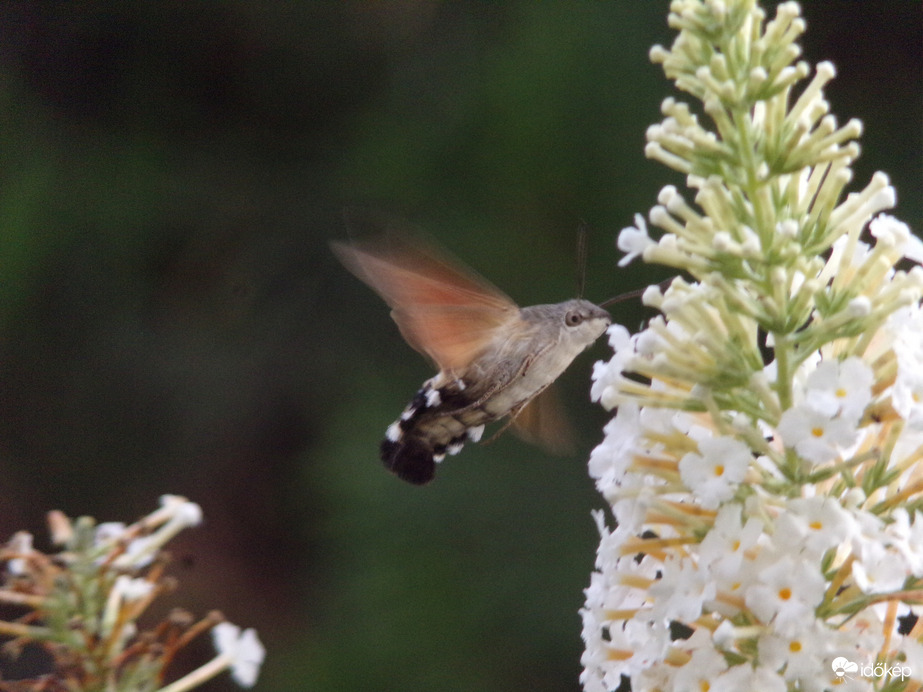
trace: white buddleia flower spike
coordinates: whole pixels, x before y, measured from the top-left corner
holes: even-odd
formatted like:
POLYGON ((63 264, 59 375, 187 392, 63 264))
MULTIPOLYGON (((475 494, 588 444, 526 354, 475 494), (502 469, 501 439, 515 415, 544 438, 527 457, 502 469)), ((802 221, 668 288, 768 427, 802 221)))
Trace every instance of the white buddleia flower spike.
POLYGON ((686 175, 687 191, 665 186, 650 212, 651 231, 641 216, 617 236, 623 265, 637 258, 681 271, 666 290, 650 289, 646 304, 661 311, 636 335, 618 324, 608 328, 613 357, 594 366, 592 397, 613 414, 589 460, 589 472, 611 513, 594 512, 601 539, 583 610, 583 689, 590 692, 624 689, 626 678, 634 690, 906 690, 923 685, 923 629, 916 624, 923 584, 923 244, 904 223, 884 213, 896 203, 896 192, 883 172, 847 193, 862 127, 855 119, 840 125, 823 93, 836 71, 829 62, 810 69, 796 41, 806 29, 796 2, 782 2, 769 20, 756 0, 673 0, 668 24, 679 32, 671 48, 655 46, 650 57, 696 106, 672 97, 662 102, 663 121, 648 128, 646 155, 686 175))

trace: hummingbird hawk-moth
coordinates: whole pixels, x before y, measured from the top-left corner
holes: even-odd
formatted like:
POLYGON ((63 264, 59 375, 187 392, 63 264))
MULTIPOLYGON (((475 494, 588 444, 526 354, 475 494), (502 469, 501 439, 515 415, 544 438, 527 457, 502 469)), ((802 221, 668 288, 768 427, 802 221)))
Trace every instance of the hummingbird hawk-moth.
POLYGON ((596 341, 612 322, 608 311, 584 299, 521 308, 489 282, 416 237, 386 234, 368 239, 331 243, 334 253, 349 270, 378 293, 391 308, 391 315, 408 344, 433 361, 440 371, 422 385, 397 420, 388 427, 380 448, 381 458, 387 468, 409 483, 424 484, 433 479, 436 462, 461 450, 466 441, 479 441, 487 424, 507 417, 521 436, 554 449, 561 441, 560 429, 545 414, 549 403, 544 392, 583 350, 596 341))

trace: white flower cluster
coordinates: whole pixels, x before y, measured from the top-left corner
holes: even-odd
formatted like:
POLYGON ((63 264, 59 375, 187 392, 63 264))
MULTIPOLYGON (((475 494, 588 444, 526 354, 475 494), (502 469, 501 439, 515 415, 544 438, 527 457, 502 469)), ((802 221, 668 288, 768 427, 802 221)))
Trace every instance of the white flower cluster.
POLYGON ((648 154, 687 174, 700 213, 672 187, 664 189, 649 219, 665 232, 655 241, 640 216, 618 237, 625 263, 636 257, 682 269, 694 280, 675 279, 665 293, 651 287, 644 301, 663 313, 636 336, 617 324, 608 331, 614 356, 594 368, 592 397, 616 412, 589 461, 589 470, 612 513, 596 513, 601 540, 582 615, 585 650, 581 681, 587 692, 634 690, 776 691, 918 689, 923 682, 923 625, 912 608, 923 601, 923 245, 900 220, 882 214, 897 198, 885 175, 877 174, 863 191, 841 198, 857 148, 858 122, 838 129, 820 90, 834 70, 823 64, 792 106, 788 89, 809 73, 793 41, 804 29, 796 3, 783 3, 768 24, 753 0, 675 0, 671 6, 670 25, 682 30, 672 49, 654 48, 652 56, 680 88, 700 98, 718 133, 705 131, 686 105, 667 99, 664 124, 650 128, 648 154))
MULTIPOLYGON (((607 426, 605 440, 593 452, 589 466, 600 491, 610 502, 618 525, 610 531, 601 512, 596 517, 602 539, 583 614, 586 643, 584 684, 587 691, 616 689, 623 674, 632 680, 633 689, 786 690, 789 682, 808 689, 835 679, 829 663, 840 655, 855 661, 874 661, 878 651, 901 652, 917 675, 923 672, 923 649, 916 639, 899 634, 895 617, 909 613, 902 599, 919 601, 923 566, 923 517, 899 507, 883 513, 889 496, 921 491, 919 465, 923 431, 905 427, 888 454, 873 457, 894 480, 869 498, 859 487, 828 481, 803 486, 803 497, 784 497, 770 491, 780 474, 773 459, 782 458, 789 443, 779 430, 771 440, 772 454, 756 457, 737 436, 721 435, 705 416, 626 403, 607 426), (688 627, 692 636, 677 638, 676 623, 688 627)), ((828 388, 831 361, 820 361, 806 378, 804 402, 825 401, 828 393, 840 398, 841 412, 856 402, 871 401, 871 368, 855 357, 841 363, 840 373, 858 371, 857 386, 828 388)), ((842 447, 834 445, 839 465, 869 456, 887 424, 871 422, 859 428, 854 422, 842 447)), ((923 334, 919 311, 901 329, 923 334)), ((898 389, 896 381, 877 398, 888 405, 898 389)), ((788 410, 814 410, 806 402, 788 410)))
POLYGON ((198 621, 190 614, 175 608, 160 622, 142 626, 156 597, 175 589, 175 582, 164 573, 168 558, 163 547, 179 532, 202 523, 202 508, 182 496, 163 495, 158 509, 130 525, 120 522, 97 523, 89 516, 73 521, 58 510, 49 513, 48 521, 53 543, 61 550, 49 555, 34 549, 32 534, 20 531, 0 549, 0 566, 4 577, 0 582, 0 603, 14 606, 15 621, 0 620, 0 634, 17 642, 16 647, 33 646, 42 650, 50 661, 50 671, 37 678, 10 682, 15 689, 122 690, 156 690, 160 692, 187 692, 226 670, 241 687, 254 687, 266 652, 254 629, 241 630, 214 611, 198 621), (163 687, 166 667, 177 658, 177 654, 198 635, 211 629, 217 654, 213 659, 163 687), (25 615, 18 613, 23 606, 31 610, 25 615))
MULTIPOLYGON (((751 375, 752 390, 775 400, 758 416, 725 407, 717 413, 706 384, 655 377, 644 385, 629 375, 650 370, 666 349, 698 340, 669 322, 657 323, 634 337, 618 324, 609 329, 614 358, 595 367, 593 396, 618 410, 589 461, 590 474, 610 506, 617 525, 610 531, 602 513, 596 514, 602 541, 583 613, 585 648, 583 684, 588 692, 617 689, 624 674, 636 690, 823 689, 837 681, 848 689, 875 689, 870 681, 837 679, 829 663, 841 656, 853 661, 875 662, 884 651, 889 661, 904 661, 918 683, 923 677, 923 650, 918 629, 901 633, 911 603, 923 601, 923 443, 923 313, 917 303, 896 309, 874 334, 863 334, 851 356, 839 341, 810 354, 791 375, 791 400, 787 409, 779 402, 776 360, 751 375), (679 398, 702 404, 699 412, 669 405, 679 398)), ((888 217, 877 217, 871 228, 888 227, 910 243, 905 226, 888 217)), ((698 285, 683 288, 689 292, 709 292, 698 285)), ((858 246, 854 252, 866 257, 871 250, 858 246)))

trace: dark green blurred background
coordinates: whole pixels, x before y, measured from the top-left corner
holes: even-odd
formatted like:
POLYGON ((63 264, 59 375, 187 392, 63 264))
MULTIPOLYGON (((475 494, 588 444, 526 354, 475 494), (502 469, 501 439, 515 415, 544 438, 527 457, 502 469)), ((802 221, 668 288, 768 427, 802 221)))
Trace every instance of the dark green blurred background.
MULTIPOLYGON (((682 178, 643 157, 644 133, 671 87, 646 57, 651 44, 673 42, 665 20, 667 2, 303 2, 3 2, 0 16, 0 536, 25 527, 44 537, 43 513, 50 508, 124 521, 149 511, 163 492, 182 493, 203 505, 207 523, 176 541, 176 572, 184 588, 172 601, 200 612, 219 607, 237 624, 256 627, 269 651, 259 690, 516 691, 576 690, 581 648, 578 614, 597 542, 589 510, 602 505, 586 475, 585 460, 607 416, 587 399, 591 361, 607 356, 602 342, 562 379, 571 416, 581 428, 577 455, 552 458, 507 436, 490 446, 472 447, 443 466, 431 487, 407 487, 383 470, 375 455, 382 433, 431 370, 400 338, 380 300, 336 264, 325 243, 346 233, 340 214, 344 205, 366 205, 412 219, 523 304, 561 301, 575 293, 575 230, 582 219, 590 228, 587 298, 597 300, 667 277, 655 268, 616 269, 615 233, 653 205, 659 188, 682 178)), ((854 189, 883 169, 898 187, 898 216, 923 229, 921 2, 917 0, 807 2, 806 57, 834 60, 840 74, 827 91, 840 122, 859 116, 867 126, 854 189)), ((615 306, 615 319, 634 329, 645 316, 636 304, 615 306)), ((233 689, 224 679, 210 690, 233 689)))

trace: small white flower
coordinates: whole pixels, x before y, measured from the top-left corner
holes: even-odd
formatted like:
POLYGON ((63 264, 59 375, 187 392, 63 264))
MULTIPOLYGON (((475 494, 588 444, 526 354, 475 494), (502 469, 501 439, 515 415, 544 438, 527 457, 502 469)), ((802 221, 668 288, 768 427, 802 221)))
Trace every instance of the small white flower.
POLYGON ((784 412, 777 427, 777 431, 781 437, 786 447, 794 448, 801 457, 815 464, 819 464, 833 460, 844 450, 855 443, 858 433, 853 422, 845 419, 828 415, 806 405, 798 405, 784 412))
POLYGON ((870 222, 869 229, 871 233, 879 242, 883 242, 898 249, 900 255, 918 263, 923 263, 923 241, 912 234, 906 224, 890 215, 880 214, 870 222))
POLYGON ((745 524, 741 525, 741 505, 729 502, 720 508, 711 529, 702 541, 700 552, 702 563, 710 574, 721 582, 728 580, 739 580, 742 575, 741 569, 745 552, 755 545, 762 533, 763 523, 755 517, 748 517, 745 524))
POLYGON ((854 542, 854 548, 857 558, 852 564, 852 574, 858 587, 866 594, 875 593, 886 593, 899 590, 903 585, 910 571, 901 554, 896 550, 884 545, 882 536, 868 540, 858 537, 854 542))
POLYGON ((126 525, 122 522, 102 522, 95 527, 94 534, 94 545, 99 546, 118 540, 125 533, 126 525))
POLYGON ((800 682, 804 685, 809 685, 816 679, 818 671, 823 669, 825 651, 824 644, 827 639, 827 633, 823 627, 814 622, 804 628, 784 636, 771 630, 767 631, 758 641, 759 660, 763 665, 775 670, 784 670, 783 677, 790 682, 800 682))
POLYGON ((132 616, 128 615, 125 605, 139 601, 150 595, 154 589, 154 583, 140 578, 133 578, 123 574, 118 576, 109 591, 100 624, 100 630, 104 636, 110 636, 117 628, 120 640, 124 640, 133 635, 136 631, 132 616))
POLYGON ((691 659, 683 665, 676 671, 671 689, 677 692, 699 692, 712 689, 711 682, 722 673, 728 670, 728 664, 724 656, 712 647, 708 646, 703 646, 693 651, 691 659))
POLYGON ((196 503, 190 501, 182 496, 172 495, 163 495, 160 499, 162 508, 169 510, 172 516, 171 519, 175 519, 180 524, 187 527, 193 527, 198 525, 202 522, 203 515, 201 507, 196 503))
POLYGON ((149 515, 143 520, 148 526, 157 527, 153 533, 135 538, 128 543, 123 554, 113 562, 114 566, 122 568, 129 567, 137 568, 149 565, 161 548, 178 533, 186 528, 193 527, 201 523, 203 514, 199 505, 180 496, 172 495, 164 495, 160 498, 161 508, 149 515))
POLYGON ((591 453, 589 461, 589 475, 596 480, 601 492, 606 488, 620 481, 629 465, 636 446, 637 437, 641 430, 639 410, 637 404, 629 403, 619 407, 615 415, 604 427, 605 438, 591 453))
POLYGON ((896 508, 892 514, 894 522, 886 527, 885 533, 896 549, 900 551, 914 576, 919 577, 923 576, 923 514, 919 510, 915 512, 914 519, 911 524, 909 513, 903 508, 896 508))
POLYGON ((783 554, 774 557, 757 575, 758 581, 748 586, 745 595, 745 601, 748 608, 764 623, 772 622, 776 630, 784 633, 795 632, 814 621, 814 609, 820 602, 824 595, 825 581, 814 564, 783 554))
POLYGON ((29 572, 29 556, 34 552, 33 545, 33 537, 31 533, 24 531, 18 531, 13 536, 7 545, 7 549, 22 556, 13 558, 7 562, 7 569, 12 575, 23 576, 29 572))
POLYGON ((152 563, 161 544, 155 535, 141 536, 130 541, 125 547, 123 554, 116 559, 115 564, 121 567, 131 566, 135 568, 139 568, 147 566, 152 563))
POLYGON ((785 536, 790 541, 801 541, 814 558, 819 559, 827 550, 835 547, 847 539, 857 530, 854 519, 835 499, 824 496, 817 496, 809 498, 795 498, 786 503, 785 511, 781 512, 775 523, 775 534, 785 536))
POLYGON ((626 531, 639 532, 643 530, 643 523, 650 505, 656 500, 657 494, 648 479, 643 474, 629 473, 618 483, 617 492, 607 497, 612 506, 612 511, 618 522, 620 530, 623 526, 626 531))
POLYGON ((213 639, 215 647, 219 654, 230 659, 232 676, 239 685, 249 688, 254 685, 259 674, 260 667, 265 657, 265 649, 259 640, 254 629, 250 628, 243 631, 237 626, 224 621, 213 628, 213 639))
POLYGON ((914 429, 923 429, 923 371, 911 371, 906 368, 899 367, 898 375, 891 391, 891 401, 894 408, 903 420, 914 429))
POLYGON ((668 621, 692 622, 701 616, 703 601, 714 599, 716 588, 714 581, 704 572, 698 568, 692 559, 669 559, 663 563, 661 578, 648 587, 648 593, 655 599, 651 614, 659 620, 668 621))
MULTIPOLYGON (((122 554, 114 561, 120 567, 132 566, 138 568, 147 566, 153 561, 155 548, 151 536, 138 536, 123 544, 122 554)), ((94 538, 94 545, 109 552, 128 539, 130 533, 126 524, 119 522, 102 522, 95 527, 94 538)), ((109 555, 100 555, 97 561, 101 563, 107 559, 109 555)))
POLYGON ((137 578, 132 578, 126 575, 121 575, 117 577, 112 590, 112 594, 121 601, 130 602, 140 600, 150 594, 154 587, 153 583, 145 579, 137 578))
POLYGON ((906 655, 906 663, 912 670, 917 671, 923 670, 923 644, 911 638, 907 637, 902 640, 900 648, 906 655))
POLYGON ((618 262, 618 266, 622 267, 627 265, 637 257, 643 254, 645 249, 657 244, 650 238, 645 220, 640 214, 635 214, 634 218, 635 226, 622 229, 618 236, 617 243, 617 247, 627 254, 618 262))
POLYGON ((750 665, 745 663, 732 667, 712 681, 707 692, 739 692, 743 690, 758 690, 762 692, 785 692, 789 689, 784 679, 774 671, 764 666, 759 666, 755 669, 750 665))
POLYGON ((729 437, 718 437, 700 440, 699 445, 699 453, 689 452, 679 462, 680 477, 706 508, 713 508, 731 498, 745 475, 752 457, 749 448, 740 441, 729 437))
POLYGON ((858 421, 871 399, 871 388, 874 378, 871 368, 858 357, 853 356, 843 361, 831 360, 823 360, 808 377, 806 383, 805 404, 822 413, 832 416, 838 415, 851 420, 858 421))
POLYGON ((609 621, 600 618, 601 612, 584 608, 581 612, 583 623, 583 637, 586 647, 581 659, 585 669, 580 679, 586 690, 610 691, 619 686, 622 673, 631 676, 641 673, 662 656, 668 645, 656 632, 666 630, 633 620, 628 621, 622 626, 608 627, 609 621))
POLYGON ((887 323, 887 329, 893 336, 894 350, 898 363, 897 377, 891 391, 892 404, 900 416, 914 429, 923 429, 923 312, 917 304, 900 310, 893 314, 887 323))
POLYGON ((65 546, 69 544, 73 541, 75 533, 73 523, 64 513, 59 510, 52 510, 46 516, 50 537, 53 545, 60 546, 65 546))
POLYGON ((609 343, 614 352, 613 356, 606 362, 599 361, 594 364, 592 377, 593 381, 591 388, 591 400, 599 402, 608 409, 614 408, 620 403, 618 395, 619 389, 618 385, 622 378, 622 373, 635 356, 635 346, 637 338, 632 336, 625 327, 619 324, 613 324, 607 330, 609 343))

